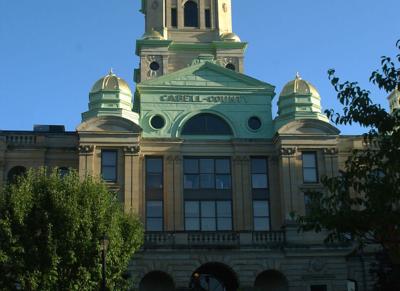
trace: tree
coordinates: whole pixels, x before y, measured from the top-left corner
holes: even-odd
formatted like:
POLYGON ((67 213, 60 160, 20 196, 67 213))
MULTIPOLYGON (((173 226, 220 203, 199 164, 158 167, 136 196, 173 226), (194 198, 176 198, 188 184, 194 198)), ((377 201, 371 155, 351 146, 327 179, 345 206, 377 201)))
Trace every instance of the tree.
POLYGON ((107 287, 111 290, 126 289, 127 283, 124 273, 134 253, 143 242, 143 231, 139 220, 131 215, 125 214, 115 194, 109 192, 105 184, 89 176, 81 182, 75 170, 64 176, 56 169, 50 170, 42 168, 37 170, 29 170, 25 176, 18 178, 17 183, 7 185, 0 195, 0 286, 7 290, 98 290, 101 282, 101 256, 100 241, 104 234, 108 235, 109 243, 106 259, 107 267, 107 287))
MULTIPOLYGON (((372 101, 370 91, 362 89, 356 82, 341 82, 333 70, 329 70, 329 78, 337 94, 337 98, 343 107, 343 111, 339 114, 333 110, 326 111, 329 118, 336 124, 350 125, 356 123, 369 130, 364 135, 364 148, 352 152, 339 176, 322 180, 327 193, 309 193, 311 201, 309 214, 299 218, 302 230, 328 231, 328 240, 349 240, 358 242, 360 247, 370 244, 379 244, 388 260, 391 274, 385 271, 385 276, 390 277, 385 281, 391 284, 399 284, 400 267, 400 109, 391 113, 372 101)), ((380 70, 376 70, 371 74, 370 81, 384 91, 385 97, 395 90, 400 90, 400 52, 393 61, 391 57, 382 57, 380 70)), ((400 285, 392 285, 391 289, 384 289, 385 283, 381 283, 381 290, 400 290, 400 285)), ((395 46, 400 50, 400 40, 395 46)))

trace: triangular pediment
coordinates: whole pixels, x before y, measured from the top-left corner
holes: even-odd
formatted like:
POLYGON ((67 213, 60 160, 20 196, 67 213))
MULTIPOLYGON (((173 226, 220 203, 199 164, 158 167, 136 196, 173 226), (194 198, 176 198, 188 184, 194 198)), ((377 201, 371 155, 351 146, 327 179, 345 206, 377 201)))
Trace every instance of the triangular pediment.
POLYGON ((206 62, 191 66, 169 74, 150 80, 145 81, 137 85, 139 88, 158 87, 192 87, 215 88, 246 89, 254 88, 252 89, 263 90, 273 92, 275 87, 269 84, 248 76, 226 68, 211 62, 206 62))

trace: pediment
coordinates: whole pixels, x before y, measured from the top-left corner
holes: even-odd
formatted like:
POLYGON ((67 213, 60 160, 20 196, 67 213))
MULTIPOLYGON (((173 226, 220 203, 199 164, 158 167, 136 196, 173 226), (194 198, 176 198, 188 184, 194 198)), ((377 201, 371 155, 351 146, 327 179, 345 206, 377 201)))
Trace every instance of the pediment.
POLYGON ((198 64, 151 80, 144 81, 137 86, 140 88, 154 86, 166 86, 189 87, 225 88, 223 87, 232 88, 252 88, 263 89, 267 91, 274 91, 275 87, 271 85, 248 76, 225 68, 219 65, 209 62, 198 64))
POLYGON ((278 134, 283 135, 337 135, 341 132, 337 128, 326 122, 318 120, 310 119, 305 119, 303 120, 299 120, 293 121, 285 125, 278 130, 278 134))
POLYGON ((89 119, 86 121, 81 123, 77 128, 77 132, 91 132, 104 133, 108 132, 119 133, 134 133, 139 134, 142 130, 140 126, 129 120, 121 117, 115 116, 105 116, 101 117, 96 117, 89 119))

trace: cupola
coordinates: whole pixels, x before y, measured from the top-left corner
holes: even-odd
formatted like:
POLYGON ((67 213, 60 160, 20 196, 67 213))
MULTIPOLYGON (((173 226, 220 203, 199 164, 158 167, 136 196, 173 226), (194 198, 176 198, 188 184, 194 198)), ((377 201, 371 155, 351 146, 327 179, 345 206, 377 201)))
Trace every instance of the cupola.
POLYGON ((298 72, 295 79, 287 83, 283 88, 278 101, 278 115, 275 121, 275 129, 277 130, 284 125, 292 121, 302 119, 317 119, 325 122, 329 122, 327 116, 321 113, 321 98, 316 88, 311 84, 301 78, 298 72))
POLYGON ((125 118, 137 123, 138 123, 138 114, 132 111, 132 93, 127 82, 120 78, 111 70, 108 74, 97 81, 93 86, 89 94, 89 110, 82 114, 82 122, 94 117, 107 116, 117 116, 125 118))

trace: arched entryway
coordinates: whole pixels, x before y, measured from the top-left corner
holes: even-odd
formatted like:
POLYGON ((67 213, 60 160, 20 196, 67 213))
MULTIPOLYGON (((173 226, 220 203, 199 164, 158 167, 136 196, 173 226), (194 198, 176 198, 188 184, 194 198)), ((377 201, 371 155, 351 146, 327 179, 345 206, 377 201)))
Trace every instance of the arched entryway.
POLYGON ((197 291, 237 291, 239 285, 237 277, 233 270, 229 267, 221 263, 206 263, 196 270, 192 275, 190 285, 190 290, 197 291))
POLYGON ((173 279, 167 274, 163 272, 159 271, 152 271, 144 276, 141 281, 139 287, 139 291, 174 291, 175 289, 175 285, 173 279))
POLYGON ((7 177, 7 181, 10 183, 14 183, 17 181, 18 177, 24 176, 26 174, 27 170, 25 167, 21 166, 16 166, 9 170, 7 177))
POLYGON ((285 276, 280 272, 276 270, 268 270, 263 272, 258 275, 255 281, 254 287, 257 288, 254 290, 261 291, 288 291, 288 282, 285 276))

